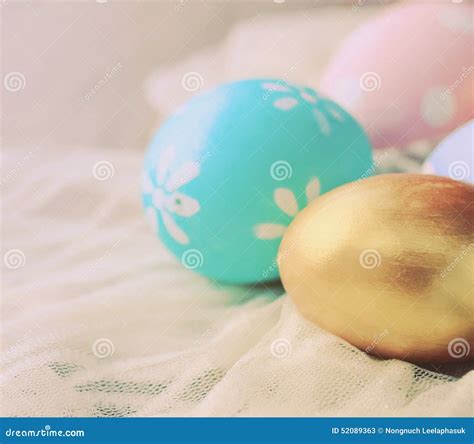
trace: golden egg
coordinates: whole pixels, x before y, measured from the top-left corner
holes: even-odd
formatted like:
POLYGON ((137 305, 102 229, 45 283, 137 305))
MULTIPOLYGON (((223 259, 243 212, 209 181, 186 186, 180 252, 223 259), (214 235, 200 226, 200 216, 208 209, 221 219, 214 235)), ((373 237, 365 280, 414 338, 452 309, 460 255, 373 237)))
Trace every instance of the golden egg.
POLYGON ((280 247, 278 260, 282 282, 287 292, 303 316, 368 353, 385 358, 396 358, 414 362, 430 362, 435 363, 471 360, 474 354, 474 186, 441 177, 413 174, 386 174, 358 181, 335 189, 313 202, 296 217, 286 232, 280 247))

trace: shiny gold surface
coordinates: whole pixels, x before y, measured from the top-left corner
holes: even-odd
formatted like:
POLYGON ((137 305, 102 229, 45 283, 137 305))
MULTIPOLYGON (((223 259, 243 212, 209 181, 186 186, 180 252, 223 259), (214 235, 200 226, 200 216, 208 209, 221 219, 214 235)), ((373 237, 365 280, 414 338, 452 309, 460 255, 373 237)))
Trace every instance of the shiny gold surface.
POLYGON ((474 186, 440 177, 412 174, 388 174, 373 177, 340 187, 322 196, 301 212, 292 223, 284 236, 279 253, 280 272, 284 287, 303 316, 365 351, 381 357, 402 359, 414 362, 446 362, 472 359, 474 355, 474 186))

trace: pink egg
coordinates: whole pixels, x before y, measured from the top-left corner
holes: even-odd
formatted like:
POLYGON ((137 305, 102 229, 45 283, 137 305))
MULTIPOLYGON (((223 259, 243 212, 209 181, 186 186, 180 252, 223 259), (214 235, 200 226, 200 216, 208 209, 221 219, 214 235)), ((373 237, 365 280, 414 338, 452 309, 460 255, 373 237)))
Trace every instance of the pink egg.
POLYGON ((455 2, 439 4, 431 3, 404 4, 390 8, 360 28, 350 36, 337 53, 325 72, 320 89, 355 115, 367 130, 375 147, 401 146, 420 139, 435 139, 443 136, 473 117, 473 30, 473 4, 455 2))

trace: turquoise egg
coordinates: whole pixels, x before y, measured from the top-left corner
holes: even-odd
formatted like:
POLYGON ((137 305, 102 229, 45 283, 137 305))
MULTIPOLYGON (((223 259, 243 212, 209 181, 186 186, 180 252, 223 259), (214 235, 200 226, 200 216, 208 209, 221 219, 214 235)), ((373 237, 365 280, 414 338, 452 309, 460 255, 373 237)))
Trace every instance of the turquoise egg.
POLYGON ((180 259, 183 265, 215 280, 230 283, 252 283, 276 279, 279 275, 276 256, 283 233, 296 214, 312 200, 338 186, 373 174, 372 150, 366 134, 355 120, 335 102, 320 96, 312 89, 273 79, 255 79, 224 84, 189 101, 163 124, 152 139, 145 157, 142 191, 143 205, 156 233, 169 250, 180 259))
POLYGON ((423 165, 423 172, 427 174, 433 174, 443 176, 473 184, 474 184, 473 157, 474 123, 473 119, 447 136, 435 149, 423 165))

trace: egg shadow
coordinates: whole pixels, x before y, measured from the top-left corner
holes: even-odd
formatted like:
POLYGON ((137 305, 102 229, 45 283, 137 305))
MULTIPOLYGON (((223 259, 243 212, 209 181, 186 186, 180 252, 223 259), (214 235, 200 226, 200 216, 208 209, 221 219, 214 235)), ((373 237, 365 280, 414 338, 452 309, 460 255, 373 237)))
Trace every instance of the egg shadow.
POLYGON ((211 285, 217 290, 225 292, 229 297, 229 305, 242 305, 258 297, 262 297, 266 299, 270 302, 275 300, 282 296, 285 292, 280 279, 270 281, 264 282, 259 282, 252 284, 243 284, 239 285, 233 284, 229 284, 216 281, 211 281, 211 285))
POLYGON ((429 371, 456 378, 461 378, 468 373, 474 369, 474 361, 470 361, 459 363, 455 362, 442 364, 429 364, 420 365, 418 366, 429 371))

